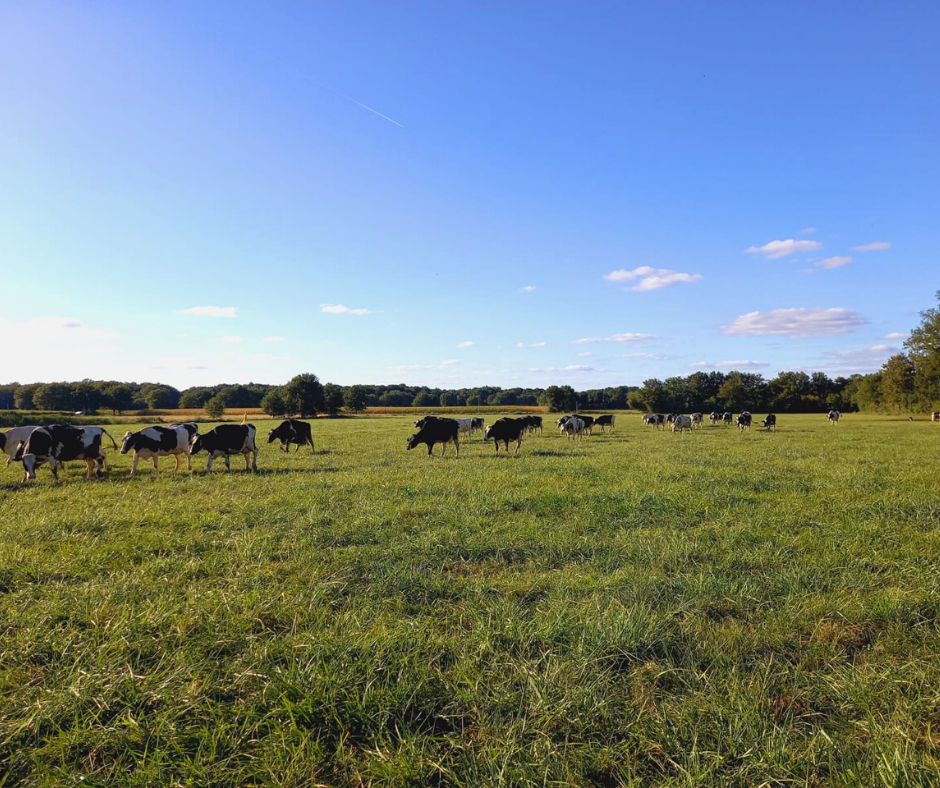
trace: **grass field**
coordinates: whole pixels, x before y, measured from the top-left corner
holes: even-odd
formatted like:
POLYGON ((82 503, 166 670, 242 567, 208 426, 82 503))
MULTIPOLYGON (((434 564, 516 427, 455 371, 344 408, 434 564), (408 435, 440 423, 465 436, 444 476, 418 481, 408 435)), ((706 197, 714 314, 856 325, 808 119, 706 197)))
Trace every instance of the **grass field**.
POLYGON ((0 785, 41 786, 477 786, 940 785, 940 425, 852 415, 830 428, 823 416, 780 416, 776 434, 708 426, 692 436, 658 433, 621 413, 615 433, 569 443, 550 430, 526 440, 519 457, 498 457, 477 437, 463 443, 459 459, 404 451, 411 421, 403 416, 316 421, 316 448, 287 456, 263 444, 256 476, 239 471, 204 474, 205 454, 193 460, 198 473, 174 472, 166 459, 158 479, 145 462, 129 480, 130 458, 110 453, 114 469, 102 480, 85 482, 77 462, 54 484, 46 467, 36 483, 23 487, 19 465, 0 470, 0 785))

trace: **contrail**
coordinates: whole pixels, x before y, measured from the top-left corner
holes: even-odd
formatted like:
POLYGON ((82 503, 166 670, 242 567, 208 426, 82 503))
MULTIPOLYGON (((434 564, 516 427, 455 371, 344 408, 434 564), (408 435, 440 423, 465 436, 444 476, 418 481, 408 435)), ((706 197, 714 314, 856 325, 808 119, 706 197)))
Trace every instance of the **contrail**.
POLYGON ((378 111, 337 90, 322 83, 315 79, 312 79, 313 82, 323 88, 361 107, 398 126, 404 128, 404 124, 401 123, 378 111))

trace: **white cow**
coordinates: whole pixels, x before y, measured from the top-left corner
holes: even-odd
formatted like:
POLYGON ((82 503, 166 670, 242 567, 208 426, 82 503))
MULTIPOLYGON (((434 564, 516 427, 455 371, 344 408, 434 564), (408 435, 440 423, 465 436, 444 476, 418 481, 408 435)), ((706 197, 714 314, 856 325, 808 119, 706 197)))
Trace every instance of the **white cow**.
POLYGON ((37 425, 27 425, 29 426, 14 427, 0 434, 0 451, 7 455, 6 466, 10 464, 15 453, 19 443, 26 441, 32 431, 37 428, 37 425))
POLYGON ((696 427, 701 428, 703 423, 703 413, 692 413, 690 417, 692 429, 696 427))
POLYGON ((573 416, 568 418, 562 426, 562 431, 566 436, 566 440, 576 439, 577 440, 582 440, 585 429, 585 422, 580 418, 573 416))
POLYGON ((838 423, 841 414, 838 410, 832 409, 828 414, 828 420, 830 425, 834 425, 838 423))
POLYGON ((681 432, 686 429, 692 432, 692 421, 690 416, 684 415, 677 415, 672 423, 672 432, 681 432))

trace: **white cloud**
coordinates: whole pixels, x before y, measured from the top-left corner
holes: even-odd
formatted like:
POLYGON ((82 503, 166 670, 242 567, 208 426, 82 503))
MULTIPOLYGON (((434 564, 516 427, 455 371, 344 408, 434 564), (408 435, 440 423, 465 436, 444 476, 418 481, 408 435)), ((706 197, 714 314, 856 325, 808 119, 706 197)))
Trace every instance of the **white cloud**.
POLYGON ((854 251, 865 252, 883 250, 890 248, 892 244, 889 242, 874 242, 853 247, 852 247, 854 251))
POLYGON ((562 367, 560 371, 582 372, 586 372, 593 371, 593 367, 581 365, 567 365, 569 366, 562 367))
POLYGON ((907 340, 910 336, 910 332, 892 332, 885 335, 883 339, 896 340, 907 340))
POLYGON ((644 352, 632 352, 634 353, 621 354, 621 358, 642 358, 654 360, 673 360, 683 357, 678 355, 670 355, 658 353, 644 352))
POLYGON ((899 347, 883 344, 878 344, 867 348, 848 351, 835 351, 825 352, 823 355, 826 360, 827 371, 834 374, 848 374, 873 372, 880 368, 889 357, 899 352, 899 347))
POLYGON ((731 324, 720 327, 723 334, 730 336, 749 336, 780 335, 796 338, 831 336, 850 332, 869 322, 868 319, 853 310, 845 308, 787 308, 764 312, 754 311, 738 317, 731 324))
POLYGON ((811 234, 816 232, 816 227, 806 227, 799 231, 798 230, 798 234, 802 235, 811 234))
POLYGON ((591 357, 595 355, 595 353, 593 352, 583 352, 576 354, 580 357, 591 357))
POLYGON ((453 365, 458 364, 461 362, 457 359, 448 359, 441 362, 441 365, 445 366, 448 365, 453 365))
POLYGON ((822 260, 814 264, 818 267, 829 269, 837 268, 852 262, 852 256, 834 256, 822 260))
POLYGON ((633 342, 650 340, 655 338, 654 335, 639 333, 633 333, 628 332, 624 333, 618 333, 605 337, 590 337, 573 340, 572 344, 582 344, 604 342, 633 342))
POLYGON ((760 369, 769 366, 769 363, 750 360, 735 360, 733 361, 711 362, 703 361, 691 364, 691 368, 704 369, 744 371, 751 369, 760 369))
POLYGON ((526 345, 522 342, 520 342, 516 344, 517 349, 518 348, 522 348, 526 345))
POLYGON ((528 285, 520 288, 520 292, 527 293, 533 292, 536 288, 536 286, 532 285, 528 285))
POLYGON ((640 280, 637 284, 628 289, 635 291, 649 291, 683 282, 691 283, 702 279, 701 275, 676 272, 668 269, 656 269, 649 266, 641 266, 632 270, 619 269, 602 276, 606 280, 614 282, 640 280))
POLYGON ((342 304, 320 304, 321 312, 332 314, 339 314, 362 315, 369 314, 371 310, 364 308, 350 308, 342 304))
POLYGON ((282 336, 268 336, 270 337, 265 337, 263 341, 268 342, 281 342, 286 339, 282 336))
POLYGON ((189 308, 179 310, 179 313, 200 316, 223 318, 235 318, 237 307, 197 306, 189 308))
POLYGON ((220 337, 222 342, 228 344, 240 344, 244 339, 240 336, 230 336, 232 335, 220 337))
POLYGON ((788 240, 774 240, 760 247, 752 246, 746 249, 745 253, 763 254, 767 259, 776 259, 790 255, 799 252, 814 251, 822 248, 822 243, 816 241, 787 239, 788 240))
POLYGON ((475 341, 465 341, 458 343, 455 347, 459 349, 464 349, 472 347, 475 345, 475 341))
POLYGON ((545 345, 548 344, 544 341, 540 341, 542 342, 531 343, 529 346, 534 348, 547 346, 545 345))

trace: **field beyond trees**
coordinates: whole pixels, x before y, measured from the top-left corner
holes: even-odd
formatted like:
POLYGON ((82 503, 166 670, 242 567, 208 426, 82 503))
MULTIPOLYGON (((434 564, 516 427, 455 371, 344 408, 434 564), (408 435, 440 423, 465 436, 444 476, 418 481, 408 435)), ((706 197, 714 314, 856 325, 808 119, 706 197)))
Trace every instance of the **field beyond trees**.
POLYGON ((85 481, 83 463, 73 463, 55 485, 46 467, 33 484, 20 485, 21 465, 0 469, 0 785, 185 786, 483 786, 917 785, 940 784, 940 424, 850 414, 832 428, 823 416, 779 416, 777 433, 706 426, 691 436, 659 432, 621 412, 615 432, 568 443, 551 429, 527 439, 518 457, 499 456, 477 436, 462 442, 459 458, 404 451, 412 417, 319 419, 312 423, 316 447, 288 455, 265 443, 267 425, 259 422, 259 473, 244 473, 241 457, 207 477, 205 454, 196 456, 192 475, 164 458, 159 478, 145 460, 130 480, 131 457, 108 452, 113 468, 102 480, 85 481))

